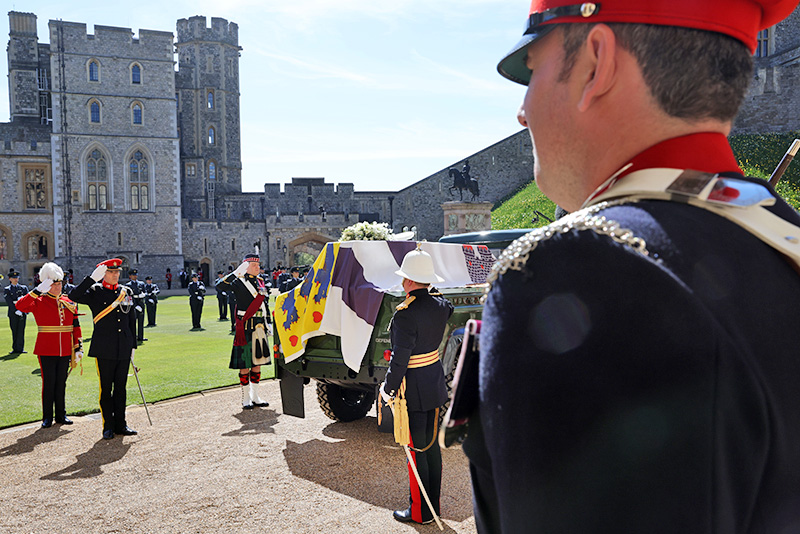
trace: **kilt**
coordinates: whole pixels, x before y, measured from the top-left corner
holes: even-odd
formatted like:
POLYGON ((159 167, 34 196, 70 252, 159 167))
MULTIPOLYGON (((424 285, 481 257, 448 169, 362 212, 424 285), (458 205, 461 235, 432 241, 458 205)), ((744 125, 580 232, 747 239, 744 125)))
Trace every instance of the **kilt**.
POLYGON ((233 346, 229 366, 230 369, 245 369, 253 367, 252 360, 252 342, 248 341, 247 345, 241 346, 233 346))

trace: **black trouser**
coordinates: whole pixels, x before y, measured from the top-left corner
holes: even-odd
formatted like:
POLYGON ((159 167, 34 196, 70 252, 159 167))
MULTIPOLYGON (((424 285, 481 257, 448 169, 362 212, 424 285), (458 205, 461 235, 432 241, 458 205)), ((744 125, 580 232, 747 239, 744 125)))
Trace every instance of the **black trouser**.
POLYGON ((100 406, 103 422, 103 430, 111 430, 117 432, 124 429, 127 425, 125 416, 126 400, 126 387, 130 358, 118 359, 109 359, 97 358, 97 366, 100 385, 100 406))
MULTIPOLYGON (((434 440, 437 421, 437 410, 431 410, 422 412, 408 411, 411 440, 410 446, 417 449, 422 449, 433 443, 425 452, 415 452, 412 448, 411 455, 414 460, 423 485, 429 497, 437 515, 439 515, 439 504, 441 487, 442 467, 442 459, 441 452, 438 442, 434 440)), ((414 475, 410 463, 408 469, 410 488, 410 501, 413 521, 421 522, 433 520, 433 516, 427 505, 414 475)))
POLYGON ((42 405, 43 419, 53 419, 55 414, 56 420, 62 420, 66 417, 65 402, 65 390, 70 360, 70 356, 38 356, 41 370, 42 388, 42 405))
POLYGON ((147 318, 148 326, 156 326, 156 313, 157 303, 155 300, 151 303, 150 299, 146 299, 146 304, 147 318))
POLYGON ((229 303, 230 313, 231 327, 231 331, 235 331, 236 309, 236 305, 235 301, 229 303))
POLYGON ((203 300, 199 299, 195 297, 191 296, 190 299, 190 305, 192 318, 192 322, 193 328, 201 328, 201 318, 203 306, 203 300))
POLYGON ((20 353, 24 351, 24 334, 27 316, 24 314, 20 316, 13 312, 9 317, 9 321, 12 334, 12 352, 16 353, 20 353))
POLYGON ((219 315, 219 319, 223 320, 227 320, 227 298, 223 296, 224 297, 217 297, 218 303, 219 315))
POLYGON ((141 311, 134 309, 136 314, 137 332, 137 340, 140 341, 144 339, 144 321, 145 315, 144 304, 143 299, 139 301, 135 301, 135 306, 141 307, 141 311))

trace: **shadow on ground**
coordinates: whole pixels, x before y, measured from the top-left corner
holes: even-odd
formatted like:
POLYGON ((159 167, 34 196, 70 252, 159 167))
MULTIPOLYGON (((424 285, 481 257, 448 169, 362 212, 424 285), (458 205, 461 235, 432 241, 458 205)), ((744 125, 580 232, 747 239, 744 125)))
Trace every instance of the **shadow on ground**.
MULTIPOLYGON (((358 500, 390 510, 405 508, 408 502, 408 473, 405 453, 402 448, 394 442, 392 435, 377 432, 375 417, 368 417, 358 421, 349 423, 333 422, 323 430, 323 435, 342 441, 332 442, 315 439, 302 443, 287 440, 284 456, 292 474, 358 500)), ((469 476, 467 469, 459 469, 460 474, 444 472, 442 500, 444 504, 448 484, 459 487, 470 487, 469 476), (454 485, 452 476, 460 477, 454 485)), ((462 522, 473 515, 471 503, 468 499, 466 505, 443 507, 443 519, 462 522)), ((461 450, 442 450, 445 472, 449 464, 465 461, 461 450)))

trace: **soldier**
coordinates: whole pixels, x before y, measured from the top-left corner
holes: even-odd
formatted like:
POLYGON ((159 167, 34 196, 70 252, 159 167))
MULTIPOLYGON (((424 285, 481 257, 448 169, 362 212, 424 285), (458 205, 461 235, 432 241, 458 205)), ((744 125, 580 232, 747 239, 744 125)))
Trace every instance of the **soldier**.
MULTIPOLYGON (((449 400, 445 378, 438 351, 449 318, 453 312, 453 305, 441 296, 436 296, 429 291, 430 284, 445 281, 435 273, 431 256, 419 248, 406 254, 397 275, 403 277, 402 286, 408 297, 397 308, 391 322, 392 354, 385 380, 380 389, 383 398, 398 396, 406 399, 411 440, 409 446, 422 483, 434 508, 433 512, 439 515, 439 500, 441 488, 442 464, 441 450, 436 439, 439 408, 449 400)), ((429 523, 433 521, 432 512, 424 500, 409 464, 410 506, 406 509, 392 512, 395 520, 402 522, 429 523)))
POLYGON ((744 178, 726 138, 750 83, 758 33, 793 13, 798 0, 673 0, 668 2, 533 0, 524 37, 497 67, 502 75, 528 87, 517 118, 533 137, 535 181, 549 198, 571 213, 548 227, 521 237, 505 251, 492 271, 483 317, 474 411, 463 448, 470 461, 477 530, 482 533, 519 532, 733 533, 788 532, 800 525, 800 389, 800 333, 800 281, 798 277, 800 218, 763 180, 744 178))
POLYGON ((132 362, 137 345, 136 336, 136 320, 131 288, 118 284, 120 275, 122 260, 114 258, 99 263, 93 272, 80 283, 69 295, 72 301, 89 305, 93 315, 94 327, 88 356, 96 358, 100 389, 100 406, 103 423, 103 439, 112 439, 116 434, 127 436, 138 434, 128 427, 125 414, 126 404, 126 386, 129 367, 132 362))
POLYGON ((137 326, 137 341, 139 342, 148 341, 144 337, 145 299, 145 284, 138 280, 138 269, 131 269, 129 273, 129 281, 126 285, 131 288, 134 304, 137 326))
POLYGON ((62 285, 65 278, 63 270, 54 263, 46 263, 41 267, 40 274, 42 281, 35 289, 18 300, 17 307, 26 312, 33 313, 38 327, 38 333, 34 352, 38 357, 41 372, 42 386, 41 390, 42 406, 42 428, 52 427, 54 419, 57 424, 69 425, 73 422, 67 418, 65 404, 65 391, 69 368, 75 366, 83 356, 80 326, 78 320, 77 305, 62 293, 62 285))
POLYGON ((217 273, 217 278, 215 281, 215 287, 218 304, 219 314, 219 321, 227 321, 227 293, 225 285, 223 285, 224 277, 223 271, 219 270, 217 273))
POLYGON ((165 277, 167 285, 167 289, 171 291, 172 276, 171 269, 167 267, 165 277))
POLYGON ((152 276, 148 275, 145 279, 144 291, 145 299, 144 297, 147 314, 147 319, 148 321, 146 327, 156 327, 156 317, 158 297, 160 290, 157 284, 152 283, 152 276))
POLYGON ((300 278, 300 270, 296 265, 290 269, 290 278, 286 279, 281 285, 279 291, 282 293, 289 291, 293 289, 302 283, 302 278, 300 278))
POLYGON ((27 314, 16 308, 15 304, 22 296, 28 293, 28 287, 19 283, 19 272, 12 269, 9 273, 9 277, 10 285, 4 289, 4 296, 5 300, 8 305, 7 313, 12 334, 12 349, 10 354, 14 354, 27 353, 24 349, 24 339, 27 314))
POLYGON ((190 297, 189 301, 190 305, 192 320, 192 331, 197 331, 204 330, 201 326, 201 317, 203 309, 204 300, 204 296, 206 289, 203 283, 198 280, 198 274, 194 271, 191 276, 192 281, 189 284, 188 289, 190 297))
POLYGON ((237 305, 236 316, 236 328, 229 368, 238 370, 242 394, 242 409, 251 409, 255 406, 269 406, 268 402, 262 400, 257 393, 261 375, 261 365, 270 363, 270 344, 268 340, 272 335, 272 327, 268 304, 268 291, 263 282, 258 276, 260 258, 258 254, 247 254, 240 266, 224 278, 224 283, 231 286, 230 293, 234 294, 237 305))

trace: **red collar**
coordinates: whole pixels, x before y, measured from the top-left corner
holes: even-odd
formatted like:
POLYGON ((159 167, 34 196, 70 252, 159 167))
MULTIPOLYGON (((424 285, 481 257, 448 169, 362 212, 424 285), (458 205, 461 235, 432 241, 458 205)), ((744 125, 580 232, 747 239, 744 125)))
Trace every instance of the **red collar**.
POLYGON ((666 140, 659 143, 647 149, 636 156, 630 161, 630 166, 620 173, 619 178, 636 171, 651 168, 665 168, 688 169, 711 173, 730 172, 742 174, 726 137, 720 133, 705 132, 687 135, 666 140))
POLYGON ((114 290, 116 290, 119 286, 119 284, 112 285, 108 284, 104 279, 102 282, 103 287, 107 289, 114 290))
POLYGON ((743 174, 738 164, 726 137, 722 133, 710 132, 703 132, 672 138, 654 145, 635 156, 612 177, 594 191, 584 204, 584 207, 594 198, 603 193, 625 176, 639 170, 655 168, 689 169, 711 173, 732 173, 743 174))

